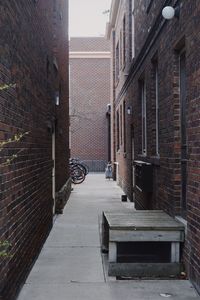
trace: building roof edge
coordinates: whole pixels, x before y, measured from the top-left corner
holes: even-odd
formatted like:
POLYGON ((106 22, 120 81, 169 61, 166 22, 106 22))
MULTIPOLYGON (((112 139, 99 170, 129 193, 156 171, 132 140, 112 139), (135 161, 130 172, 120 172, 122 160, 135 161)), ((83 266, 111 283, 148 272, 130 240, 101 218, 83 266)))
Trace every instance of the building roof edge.
POLYGON ((109 21, 106 26, 106 32, 105 36, 109 41, 111 33, 112 29, 115 25, 118 12, 120 1, 121 0, 112 0, 110 11, 109 21))

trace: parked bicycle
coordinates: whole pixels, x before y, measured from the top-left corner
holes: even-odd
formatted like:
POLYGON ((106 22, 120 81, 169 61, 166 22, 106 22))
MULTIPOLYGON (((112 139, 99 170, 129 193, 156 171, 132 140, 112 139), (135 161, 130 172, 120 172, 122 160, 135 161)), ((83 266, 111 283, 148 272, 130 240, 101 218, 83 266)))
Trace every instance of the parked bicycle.
POLYGON ((70 171, 70 175, 71 179, 74 184, 78 184, 82 183, 85 179, 86 175, 88 174, 89 170, 88 166, 87 166, 78 160, 80 159, 75 158, 71 158, 69 161, 70 171))
POLYGON ((71 161, 74 165, 78 165, 80 169, 81 168, 84 172, 86 176, 89 172, 89 167, 83 162, 79 160, 81 159, 75 158, 70 158, 70 163, 71 161))

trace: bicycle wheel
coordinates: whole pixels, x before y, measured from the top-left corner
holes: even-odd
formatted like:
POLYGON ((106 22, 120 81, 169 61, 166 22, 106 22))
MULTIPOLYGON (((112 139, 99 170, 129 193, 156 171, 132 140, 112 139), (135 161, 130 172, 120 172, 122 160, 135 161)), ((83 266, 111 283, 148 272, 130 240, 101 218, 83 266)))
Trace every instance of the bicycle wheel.
POLYGON ((83 171, 79 168, 77 166, 73 166, 70 171, 70 175, 71 179, 74 184, 78 184, 82 183, 85 179, 85 175, 83 171))
POLYGON ((78 164, 81 164, 82 168, 83 166, 86 171, 86 176, 89 172, 89 168, 85 163, 82 162, 78 164))
POLYGON ((76 163, 76 166, 82 170, 84 173, 86 177, 87 174, 87 170, 84 165, 81 164, 83 163, 76 163))

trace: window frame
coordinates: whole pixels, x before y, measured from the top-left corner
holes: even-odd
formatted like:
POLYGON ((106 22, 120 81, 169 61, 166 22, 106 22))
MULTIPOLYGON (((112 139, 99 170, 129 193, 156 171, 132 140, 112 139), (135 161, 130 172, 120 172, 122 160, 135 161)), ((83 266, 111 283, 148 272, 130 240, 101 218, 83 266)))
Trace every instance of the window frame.
POLYGON ((144 79, 141 79, 140 82, 140 93, 141 109, 141 113, 142 131, 142 154, 143 156, 147 156, 147 105, 146 88, 146 83, 144 79))
POLYGON ((158 158, 160 154, 159 153, 159 81, 158 66, 158 62, 157 59, 154 63, 155 80, 155 94, 156 116, 155 123, 156 121, 156 127, 155 125, 156 133, 156 155, 158 158))
POLYGON ((120 56, 119 50, 120 52, 119 45, 119 40, 116 45, 115 52, 115 82, 118 83, 119 79, 120 63, 119 58, 120 60, 119 54, 120 56))
POLYGON ((117 110, 116 113, 116 130, 117 128, 116 137, 116 150, 119 151, 120 147, 120 140, 119 125, 119 110, 117 110))
POLYGON ((131 23, 132 21, 131 26, 131 32, 132 30, 131 37, 132 41, 131 42, 131 50, 132 60, 135 56, 135 15, 134 17, 135 13, 135 0, 132 0, 132 14, 131 23))
POLYGON ((126 16, 125 13, 123 17, 122 30, 122 68, 124 69, 126 65, 126 16))
POLYGON ((123 141, 124 153, 126 153, 126 102, 124 99, 123 104, 123 141))
POLYGON ((119 110, 120 114, 120 146, 124 145, 123 144, 123 122, 122 117, 123 113, 122 108, 123 110, 123 107, 121 103, 119 110))

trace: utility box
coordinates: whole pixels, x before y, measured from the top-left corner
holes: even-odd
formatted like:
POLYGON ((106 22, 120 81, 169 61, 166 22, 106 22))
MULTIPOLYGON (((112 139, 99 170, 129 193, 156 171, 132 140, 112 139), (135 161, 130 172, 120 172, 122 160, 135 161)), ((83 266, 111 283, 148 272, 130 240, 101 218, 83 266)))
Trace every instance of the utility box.
POLYGON ((137 188, 142 192, 152 192, 153 190, 153 168, 152 164, 141 161, 136 160, 135 162, 134 160, 135 170, 135 182, 136 188, 137 188))

